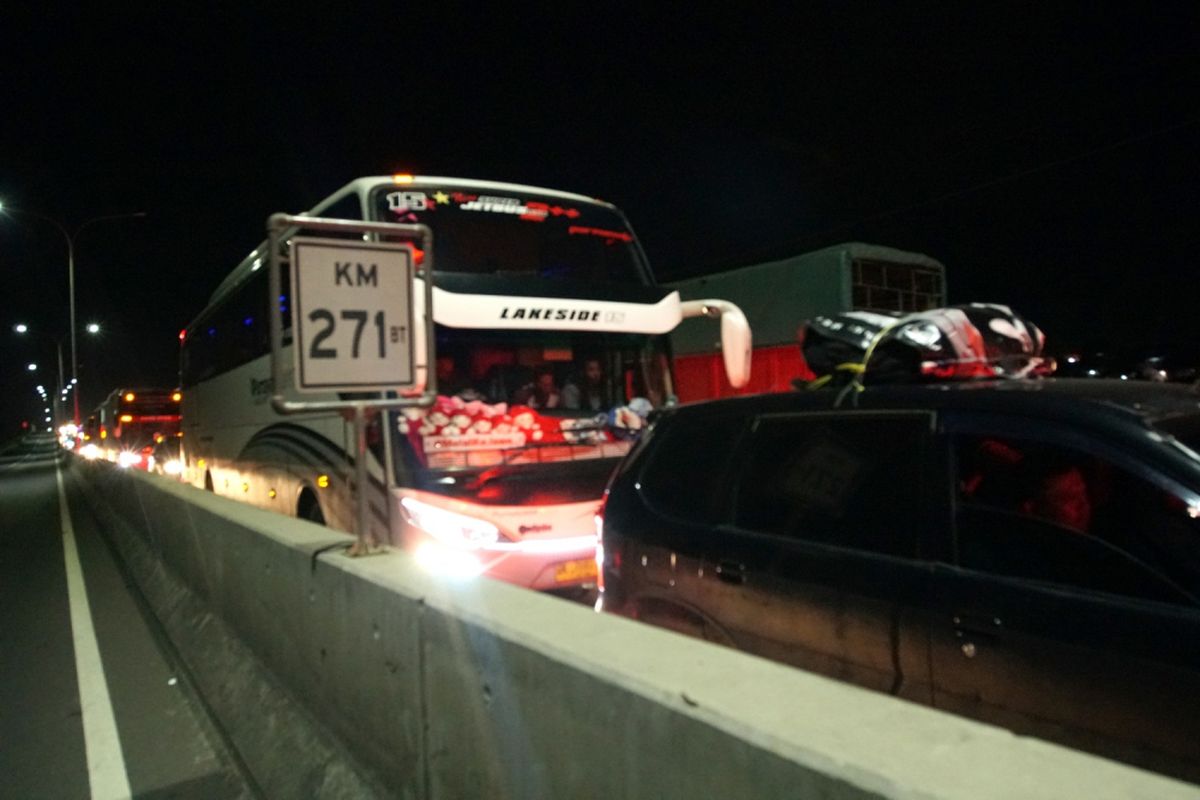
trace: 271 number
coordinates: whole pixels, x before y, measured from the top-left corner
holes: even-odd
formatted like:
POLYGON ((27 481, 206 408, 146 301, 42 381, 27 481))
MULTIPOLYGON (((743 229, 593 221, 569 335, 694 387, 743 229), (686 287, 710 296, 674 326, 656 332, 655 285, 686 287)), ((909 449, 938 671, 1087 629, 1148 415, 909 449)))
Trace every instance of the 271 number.
MULTIPOLYGON (((319 308, 308 313, 309 320, 314 323, 323 323, 311 341, 309 358, 318 359, 334 359, 338 357, 338 349, 321 345, 334 333, 337 324, 333 313, 329 309, 319 308)), ((351 359, 360 358, 360 349, 364 330, 368 325, 369 312, 365 310, 345 309, 340 312, 341 320, 355 323, 351 347, 351 359)), ((378 357, 384 359, 386 352, 386 328, 383 310, 374 313, 372 321, 377 333, 378 357)))

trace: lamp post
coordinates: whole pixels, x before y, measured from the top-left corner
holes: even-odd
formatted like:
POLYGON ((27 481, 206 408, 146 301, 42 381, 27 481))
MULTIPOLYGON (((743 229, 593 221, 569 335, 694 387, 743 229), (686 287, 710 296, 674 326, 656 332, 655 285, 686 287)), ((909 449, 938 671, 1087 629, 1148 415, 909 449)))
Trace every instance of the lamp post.
MULTIPOLYGON (((18 323, 13 326, 13 331, 17 334, 25 337, 36 335, 54 343, 56 350, 58 374, 58 381, 56 389, 55 404, 56 408, 65 399, 65 395, 68 390, 74 390, 77 382, 74 378, 70 384, 65 381, 64 372, 62 346, 64 337, 41 333, 24 323, 18 323)), ((101 331, 98 323, 93 322, 86 326, 86 332, 92 335, 96 335, 101 331)), ((27 366, 28 371, 35 371, 37 364, 32 363, 27 366)), ((59 417, 56 409, 55 416, 57 422, 59 417)))
POLYGON ((77 377, 77 360, 75 310, 75 277, 74 272, 75 252, 75 240, 85 228, 97 222, 123 219, 144 218, 147 212, 136 212, 106 215, 91 218, 78 225, 72 234, 65 226, 55 219, 37 212, 11 207, 6 207, 0 204, 0 210, 7 210, 26 214, 51 223, 62 233, 67 244, 68 256, 69 300, 69 321, 71 344, 71 370, 72 384, 75 388, 74 405, 74 421, 77 426, 80 422, 79 395, 77 377))

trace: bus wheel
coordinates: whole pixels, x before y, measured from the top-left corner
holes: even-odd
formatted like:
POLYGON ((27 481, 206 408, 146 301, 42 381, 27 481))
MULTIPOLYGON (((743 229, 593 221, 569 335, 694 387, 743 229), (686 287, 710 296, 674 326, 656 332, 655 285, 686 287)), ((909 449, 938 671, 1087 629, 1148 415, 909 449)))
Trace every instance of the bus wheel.
POLYGON ((297 518, 304 519, 318 524, 325 525, 325 519, 318 500, 314 493, 309 489, 304 489, 301 493, 298 504, 297 511, 297 518))
POLYGON ((205 476, 205 490, 211 492, 215 492, 212 476, 210 472, 206 471, 205 476))

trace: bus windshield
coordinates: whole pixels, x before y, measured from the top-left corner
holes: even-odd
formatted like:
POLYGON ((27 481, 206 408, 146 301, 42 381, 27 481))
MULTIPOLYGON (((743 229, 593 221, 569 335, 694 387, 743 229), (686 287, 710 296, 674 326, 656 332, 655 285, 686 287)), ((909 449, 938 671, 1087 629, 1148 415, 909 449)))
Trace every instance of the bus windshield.
POLYGON ((406 409, 392 415, 398 483, 487 504, 519 505, 534 502, 570 502, 600 496, 614 459, 625 454, 651 411, 673 399, 665 337, 640 334, 451 329, 439 326, 437 358, 438 400, 431 409, 406 409), (548 479, 547 466, 552 465, 554 480, 548 479))
POLYGON ((649 283, 634 237, 622 215, 608 206, 567 198, 498 189, 494 193, 422 186, 388 186, 375 190, 371 204, 376 221, 426 224, 435 230, 436 272, 511 275, 590 282, 649 283))

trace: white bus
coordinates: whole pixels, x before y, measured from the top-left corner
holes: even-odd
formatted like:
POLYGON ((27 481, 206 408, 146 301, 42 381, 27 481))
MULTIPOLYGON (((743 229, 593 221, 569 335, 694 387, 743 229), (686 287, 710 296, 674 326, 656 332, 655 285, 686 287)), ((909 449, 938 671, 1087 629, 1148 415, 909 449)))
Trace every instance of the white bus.
MULTIPOLYGON (((433 230, 434 303, 438 396, 433 408, 387 412, 374 418, 369 432, 370 517, 377 540, 406 548, 431 567, 464 575, 485 574, 537 589, 570 588, 595 581, 595 513, 612 467, 629 449, 650 410, 675 402, 668 334, 686 316, 719 316, 731 382, 748 380, 749 330, 739 310, 718 301, 681 302, 675 291, 655 285, 641 248, 622 213, 611 204, 574 194, 513 184, 433 177, 392 176, 356 179, 306 213, 314 217, 426 224, 433 230)), ((355 515, 353 424, 338 413, 277 414, 271 403, 268 271, 271 262, 264 242, 232 271, 181 335, 184 475, 191 484, 259 506, 353 531, 355 515)), ((284 312, 285 396, 294 400, 287 282, 277 301, 284 312)), ((418 280, 425 280, 425 254, 416 249, 418 280)), ((424 388, 426 364, 420 354, 416 371, 424 388)))

